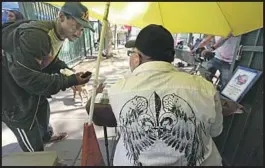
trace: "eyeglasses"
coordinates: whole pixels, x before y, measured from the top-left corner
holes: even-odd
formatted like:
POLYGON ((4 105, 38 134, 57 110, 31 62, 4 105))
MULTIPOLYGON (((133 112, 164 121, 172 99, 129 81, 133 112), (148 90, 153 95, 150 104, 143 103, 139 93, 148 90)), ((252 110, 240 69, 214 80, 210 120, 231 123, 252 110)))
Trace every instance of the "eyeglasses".
POLYGON ((133 54, 138 53, 136 51, 132 50, 128 50, 127 53, 128 56, 132 56, 133 54))

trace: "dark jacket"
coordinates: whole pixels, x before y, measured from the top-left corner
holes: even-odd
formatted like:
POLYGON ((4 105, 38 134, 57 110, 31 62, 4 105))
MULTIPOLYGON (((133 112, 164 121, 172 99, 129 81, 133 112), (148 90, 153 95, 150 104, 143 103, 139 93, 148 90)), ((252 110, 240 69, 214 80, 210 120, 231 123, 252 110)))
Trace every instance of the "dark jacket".
POLYGON ((4 54, 2 57, 2 120, 5 122, 12 122, 14 126, 17 125, 22 125, 27 128, 31 126, 36 116, 36 114, 39 110, 38 107, 43 101, 47 101, 46 97, 57 93, 62 90, 78 84, 75 75, 73 75, 68 77, 59 73, 59 70, 63 68, 67 68, 67 65, 56 57, 46 68, 42 69, 38 61, 41 60, 49 54, 51 50, 51 43, 50 38, 48 35, 49 30, 54 28, 55 23, 51 21, 20 21, 9 25, 2 29, 2 49, 4 54))

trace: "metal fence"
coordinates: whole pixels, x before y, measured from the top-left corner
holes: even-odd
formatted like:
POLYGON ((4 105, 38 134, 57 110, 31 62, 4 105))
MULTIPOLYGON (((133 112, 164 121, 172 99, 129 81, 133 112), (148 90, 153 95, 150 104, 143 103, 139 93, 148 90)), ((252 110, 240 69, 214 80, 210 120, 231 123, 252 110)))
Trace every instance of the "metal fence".
MULTIPOLYGON (((94 41, 93 37, 94 37, 92 32, 88 30, 89 31, 85 30, 87 31, 84 31, 83 36, 84 34, 84 41, 85 51, 85 55, 91 55, 91 56, 93 55, 94 41)), ((92 21, 91 23, 92 27, 94 24, 92 21)))
MULTIPOLYGON (((85 29, 83 34, 80 38, 73 42, 71 42, 67 40, 65 41, 61 50, 59 54, 59 58, 64 61, 70 66, 74 66, 76 64, 81 60, 87 56, 92 54, 93 49, 92 44, 92 40, 93 41, 91 37, 93 37, 92 33, 89 29, 85 29)), ((26 19, 33 20, 55 20, 55 19, 58 14, 59 10, 60 9, 48 3, 36 2, 19 2, 19 6, 21 11, 25 17, 26 19)))

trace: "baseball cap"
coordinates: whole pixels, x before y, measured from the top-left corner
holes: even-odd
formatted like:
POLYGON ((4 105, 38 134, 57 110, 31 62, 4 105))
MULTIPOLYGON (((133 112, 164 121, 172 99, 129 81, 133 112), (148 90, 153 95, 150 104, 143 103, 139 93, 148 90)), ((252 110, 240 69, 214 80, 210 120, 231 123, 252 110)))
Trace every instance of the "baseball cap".
POLYGON ((73 17, 77 22, 86 28, 88 28, 94 32, 94 30, 89 22, 89 12, 87 8, 79 2, 64 2, 66 3, 62 6, 61 11, 66 13, 73 17))
POLYGON ((174 59, 174 52, 175 54, 174 45, 174 40, 171 34, 167 29, 160 25, 150 24, 142 29, 139 33, 136 39, 137 40, 132 40, 128 41, 125 45, 126 48, 134 48, 134 47, 141 51, 142 53, 150 57, 155 60, 159 61, 163 61, 172 62, 174 59))

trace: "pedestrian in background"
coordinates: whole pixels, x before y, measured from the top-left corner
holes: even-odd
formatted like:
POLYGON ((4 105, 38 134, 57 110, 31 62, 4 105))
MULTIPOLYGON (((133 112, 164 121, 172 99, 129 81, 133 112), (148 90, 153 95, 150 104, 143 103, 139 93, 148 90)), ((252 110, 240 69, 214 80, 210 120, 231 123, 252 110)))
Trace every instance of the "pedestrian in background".
POLYGON ((24 20, 24 16, 18 11, 14 10, 8 10, 7 13, 8 22, 14 22, 24 20))

